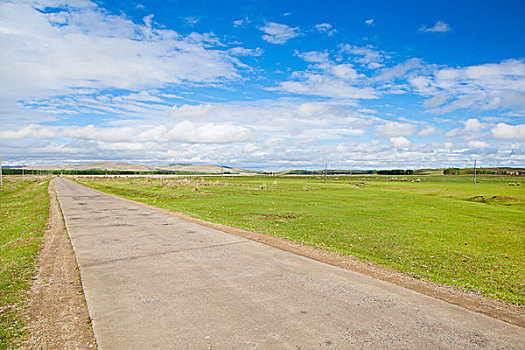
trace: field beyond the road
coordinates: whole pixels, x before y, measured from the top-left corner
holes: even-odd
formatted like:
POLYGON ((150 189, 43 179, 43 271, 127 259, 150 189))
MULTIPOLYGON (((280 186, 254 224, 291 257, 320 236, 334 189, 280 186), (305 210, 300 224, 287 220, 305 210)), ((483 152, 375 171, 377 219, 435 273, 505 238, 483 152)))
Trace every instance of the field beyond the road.
POLYGON ((160 207, 183 212, 201 219, 287 238, 313 246, 350 255, 390 267, 413 276, 525 307, 525 184, 517 186, 523 178, 506 176, 478 176, 479 183, 474 184, 471 177, 461 176, 329 176, 326 184, 323 177, 300 176, 296 177, 253 176, 249 177, 140 178, 83 178, 76 181, 99 190, 160 207))

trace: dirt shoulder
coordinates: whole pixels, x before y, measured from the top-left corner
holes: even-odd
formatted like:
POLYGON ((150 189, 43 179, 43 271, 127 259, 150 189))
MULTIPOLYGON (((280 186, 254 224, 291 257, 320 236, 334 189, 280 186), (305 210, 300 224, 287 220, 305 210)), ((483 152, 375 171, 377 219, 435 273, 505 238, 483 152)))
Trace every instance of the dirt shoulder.
POLYGON ((520 326, 525 328, 525 310, 520 307, 493 300, 477 294, 464 292, 459 290, 414 277, 387 267, 359 260, 354 257, 313 247, 284 238, 210 222, 192 217, 186 214, 152 206, 147 204, 126 199, 99 191, 96 191, 105 195, 176 216, 184 220, 233 234, 299 255, 342 268, 354 271, 421 293, 476 312, 520 326))
POLYGON ((21 344, 20 349, 84 349, 97 348, 89 317, 80 280, 76 259, 63 221, 62 214, 56 197, 55 184, 53 179, 49 186, 48 191, 50 198, 50 215, 47 229, 44 236, 44 245, 38 260, 38 274, 32 285, 28 306, 24 313, 28 338, 21 344))

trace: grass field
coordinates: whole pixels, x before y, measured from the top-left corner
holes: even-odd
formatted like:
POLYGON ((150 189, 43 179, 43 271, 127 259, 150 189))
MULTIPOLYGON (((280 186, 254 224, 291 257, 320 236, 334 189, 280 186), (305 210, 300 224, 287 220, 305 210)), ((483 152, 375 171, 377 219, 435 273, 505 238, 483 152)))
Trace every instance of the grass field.
POLYGON ((49 178, 26 178, 24 182, 20 177, 3 177, 3 185, 0 189, 0 348, 11 348, 23 335, 23 326, 19 313, 27 294, 31 280, 34 276, 36 258, 41 246, 41 238, 44 232, 48 217, 48 197, 47 190, 49 178))
POLYGON ((198 218, 284 237, 329 250, 339 252, 392 267, 416 277, 474 292, 525 307, 525 186, 509 186, 523 180, 516 177, 481 177, 476 185, 469 176, 423 176, 332 176, 325 184, 322 177, 211 177, 180 179, 129 178, 113 179, 79 179, 80 183, 127 198, 183 212, 198 218))

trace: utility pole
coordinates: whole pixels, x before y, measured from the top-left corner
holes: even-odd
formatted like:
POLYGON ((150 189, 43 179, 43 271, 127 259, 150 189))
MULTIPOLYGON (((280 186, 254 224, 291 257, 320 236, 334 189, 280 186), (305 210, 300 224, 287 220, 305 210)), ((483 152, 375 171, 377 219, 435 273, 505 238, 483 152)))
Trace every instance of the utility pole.
POLYGON ((324 183, 326 183, 327 177, 327 162, 325 162, 324 178, 324 183))
POLYGON ((476 183, 476 158, 474 161, 474 183, 476 183))

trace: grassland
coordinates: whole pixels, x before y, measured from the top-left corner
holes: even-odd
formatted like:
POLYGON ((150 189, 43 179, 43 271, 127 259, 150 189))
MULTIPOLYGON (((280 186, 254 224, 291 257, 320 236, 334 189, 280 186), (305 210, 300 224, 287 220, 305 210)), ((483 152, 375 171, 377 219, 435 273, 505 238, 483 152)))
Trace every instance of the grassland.
POLYGON ((20 310, 27 295, 31 280, 34 276, 36 258, 41 246, 41 239, 46 226, 48 215, 48 198, 47 189, 49 178, 28 178, 24 179, 13 177, 4 177, 3 185, 0 189, 0 348, 11 348, 23 335, 23 326, 20 316, 20 310))
POLYGON ((525 187, 508 185, 521 182, 521 177, 479 177, 480 183, 474 184, 469 176, 423 176, 333 176, 325 184, 322 177, 207 177, 195 179, 110 178, 82 179, 78 181, 100 190, 161 207, 184 212, 190 215, 210 221, 271 234, 389 266, 418 278, 423 278, 445 285, 477 293, 525 307, 525 187))

